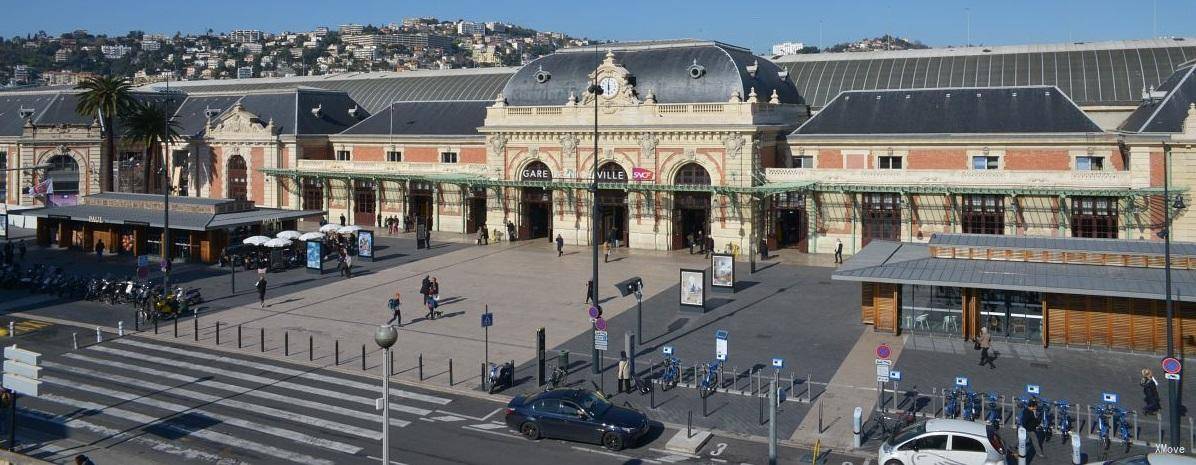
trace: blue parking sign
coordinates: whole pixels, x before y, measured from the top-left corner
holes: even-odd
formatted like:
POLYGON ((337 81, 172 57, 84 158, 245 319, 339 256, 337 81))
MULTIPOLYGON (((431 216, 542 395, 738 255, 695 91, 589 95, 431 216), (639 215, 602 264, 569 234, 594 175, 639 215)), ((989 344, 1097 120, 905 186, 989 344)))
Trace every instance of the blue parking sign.
POLYGON ((488 312, 481 315, 481 327, 489 327, 493 325, 493 314, 488 312))

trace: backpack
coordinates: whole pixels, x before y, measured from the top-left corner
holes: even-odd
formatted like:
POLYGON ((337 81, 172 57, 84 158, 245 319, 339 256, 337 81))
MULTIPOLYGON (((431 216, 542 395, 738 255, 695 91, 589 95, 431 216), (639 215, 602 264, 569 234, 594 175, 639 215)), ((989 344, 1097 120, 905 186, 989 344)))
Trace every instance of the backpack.
POLYGON ((397 299, 392 298, 388 300, 388 305, 391 310, 393 310, 398 307, 399 303, 397 299))

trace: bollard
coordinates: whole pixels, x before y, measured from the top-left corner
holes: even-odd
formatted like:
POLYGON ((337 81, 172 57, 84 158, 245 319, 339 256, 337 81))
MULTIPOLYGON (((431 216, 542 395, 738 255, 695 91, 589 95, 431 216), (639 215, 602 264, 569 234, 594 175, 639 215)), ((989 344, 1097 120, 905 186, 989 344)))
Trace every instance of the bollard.
POLYGON ((824 431, 823 426, 823 404, 821 401, 818 405, 818 433, 820 434, 824 431))
POLYGON ((259 340, 260 352, 264 353, 265 351, 265 332, 264 327, 260 327, 262 328, 259 328, 259 340))
POLYGON ((178 319, 177 315, 172 319, 173 331, 173 337, 176 338, 178 337, 178 319))
MULTIPOLYGON (((653 388, 649 390, 650 398, 650 409, 655 410, 656 406, 654 396, 655 391, 657 386, 650 386, 653 388)), ((654 385, 656 383, 655 379, 649 379, 649 383, 654 385)))
POLYGON ((806 403, 812 403, 812 375, 807 373, 806 388, 807 393, 806 403))
POLYGON ((421 354, 418 354, 418 376, 420 381, 424 381, 422 352, 421 354))
POLYGON ((102 342, 103 340, 102 333, 100 327, 96 326, 96 342, 97 344, 102 342))
POLYGON ((1081 465, 1082 456, 1081 449, 1081 442, 1079 434, 1074 431, 1070 433, 1071 437, 1072 461, 1072 465, 1081 465))
POLYGON ((242 348, 242 340, 243 342, 242 333, 242 325, 238 324, 237 329, 237 348, 240 349, 242 348))
POLYGON ((193 341, 198 342, 199 329, 198 322, 198 318, 196 313, 193 317, 193 341))
POLYGON ((1018 454, 1018 465, 1026 465, 1027 443, 1027 430, 1019 425, 1017 434, 1018 442, 1017 446, 1018 454))
POLYGON ((483 391, 488 391, 487 388, 488 380, 486 366, 486 362, 480 362, 481 370, 481 385, 483 391))
POLYGON ((309 345, 308 349, 309 357, 309 361, 313 361, 314 359, 314 351, 313 336, 309 334, 309 345))
POLYGON ((154 322, 154 333, 155 335, 159 334, 159 323, 157 319, 154 319, 153 324, 154 322))
POLYGON ((1138 419, 1138 414, 1136 411, 1134 412, 1132 436, 1134 440, 1140 439, 1140 435, 1138 419))
POLYGON ((861 448, 862 440, 862 416, 863 414, 862 407, 856 407, 853 412, 852 428, 853 434, 853 448, 857 449, 861 448))
POLYGON ((134 311, 135 331, 139 332, 140 330, 140 314, 138 311, 134 311))
POLYGON ((690 411, 687 411, 687 439, 692 437, 692 410, 688 410, 690 411))
POLYGON ((366 345, 362 343, 361 350, 361 366, 363 371, 367 370, 366 369, 366 345))
POLYGON ((702 403, 702 409, 703 417, 704 417, 708 416, 707 403, 707 399, 709 395, 704 396, 699 393, 702 403))
POLYGON ((220 323, 218 320, 215 325, 215 337, 216 345, 219 346, 220 344, 220 323))
POLYGON ((453 361, 452 359, 453 358, 449 358, 448 363, 448 367, 449 385, 452 386, 454 385, 453 361))
POLYGON ((118 321, 118 336, 124 337, 123 323, 123 319, 122 321, 118 321))
POLYGON ((390 369, 390 371, 386 374, 389 376, 393 376, 394 374, 394 366, 395 368, 393 357, 394 359, 394 352, 392 349, 391 351, 387 351, 389 355, 390 369))
MULTIPOLYGON (((775 397, 770 399, 769 422, 769 440, 768 461, 769 465, 776 465, 777 461, 778 451, 777 445, 778 439, 776 422, 777 404, 776 399, 777 392, 775 383, 770 383, 770 395, 775 397)), ((818 447, 816 444, 813 455, 812 462, 816 463, 818 454, 818 447)))
POLYGON ((334 341, 334 366, 339 366, 339 339, 338 339, 334 341))
POLYGON ((78 332, 73 332, 72 335, 72 341, 74 350, 78 350, 77 333, 78 332))
POLYGON ((10 337, 14 337, 16 335, 15 330, 15 322, 11 321, 8 324, 8 333, 10 337))
POLYGON ((284 356, 289 356, 289 331, 284 331, 284 356))
POLYGON ((1192 417, 1189 417, 1189 438, 1190 450, 1196 450, 1196 422, 1194 422, 1192 417))
POLYGON ((764 398, 762 397, 758 397, 759 411, 758 420, 759 418, 760 425, 764 425, 764 418, 763 414, 764 406, 764 398))
MULTIPOLYGON (((1158 439, 1157 443, 1163 443, 1163 423, 1164 423, 1162 414, 1160 413, 1159 417, 1159 421, 1157 422, 1158 432, 1158 439)), ((1112 426, 1110 423, 1110 429, 1112 426)))

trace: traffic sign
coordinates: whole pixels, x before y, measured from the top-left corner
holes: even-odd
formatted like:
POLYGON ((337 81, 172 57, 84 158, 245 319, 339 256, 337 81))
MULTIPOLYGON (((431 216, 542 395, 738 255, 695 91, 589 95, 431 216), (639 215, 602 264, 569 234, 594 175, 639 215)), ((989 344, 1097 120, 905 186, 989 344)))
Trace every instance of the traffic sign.
POLYGON ((481 314, 481 327, 489 327, 493 325, 493 314, 488 312, 481 314))
POLYGON ((608 351, 608 332, 603 330, 598 330, 594 332, 594 346, 595 350, 604 351, 608 351))
POLYGON ((39 379, 41 367, 37 365, 40 361, 41 354, 18 348, 15 344, 4 348, 4 367, 3 387, 24 395, 38 396, 41 382, 39 379))
POLYGON ((1116 393, 1104 392, 1102 395, 1102 400, 1107 403, 1118 403, 1118 396, 1116 393))
POLYGON ((1176 380, 1176 381, 1180 380, 1180 374, 1176 373, 1165 373, 1164 375, 1166 379, 1171 380, 1176 380))
POLYGON ((728 353, 728 332, 724 330, 717 330, 715 334, 716 338, 716 360, 722 361, 726 361, 728 353))
POLYGON ((715 334, 716 335, 716 339, 723 340, 729 339, 728 338, 728 332, 725 330, 717 330, 715 334))
POLYGON ((1025 389, 1028 394, 1031 394, 1036 395, 1040 394, 1040 386, 1038 385, 1031 384, 1027 384, 1025 389))
POLYGON ((882 359, 876 359, 875 362, 878 365, 890 365, 890 366, 894 363, 890 360, 882 359))
POLYGON ((772 361, 772 366, 775 368, 779 369, 783 367, 783 363, 784 363, 782 358, 773 358, 772 361))
POLYGON ((887 360, 891 355, 891 349, 889 345, 885 343, 879 344, 875 350, 876 357, 879 359, 883 359, 887 360))
POLYGON ((886 364, 876 364, 876 374, 877 382, 886 382, 890 380, 890 365, 886 364))
POLYGON ((599 331, 606 331, 607 327, 607 324, 604 318, 599 317, 594 320, 594 327, 599 331))
POLYGON ((889 373, 890 380, 895 381, 899 381, 902 379, 902 375, 900 371, 895 371, 891 370, 889 373))
POLYGON ((1167 357, 1162 360, 1162 367, 1165 373, 1172 374, 1179 374, 1182 369, 1182 363, 1177 359, 1173 357, 1167 357))
POLYGON ((588 308, 588 313, 591 319, 597 319, 601 314, 597 306, 592 306, 588 308))
POLYGON ((674 353, 673 348, 672 346, 663 346, 662 349, 662 353, 665 355, 671 355, 674 353))
POLYGON ((963 387, 967 387, 969 384, 969 379, 966 377, 956 377, 955 380, 955 385, 958 386, 963 387))

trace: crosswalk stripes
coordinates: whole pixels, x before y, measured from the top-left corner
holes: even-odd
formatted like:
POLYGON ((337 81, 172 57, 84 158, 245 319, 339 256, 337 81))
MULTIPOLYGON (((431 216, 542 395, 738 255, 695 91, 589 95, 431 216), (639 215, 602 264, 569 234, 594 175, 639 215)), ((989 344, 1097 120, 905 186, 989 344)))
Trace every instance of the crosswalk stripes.
MULTIPOLYGON (((379 386, 330 373, 295 369, 188 347, 184 348, 148 341, 122 339, 43 359, 43 395, 27 400, 21 415, 99 436, 95 441, 131 442, 188 461, 212 463, 231 454, 253 461, 278 461, 311 464, 333 464, 346 454, 359 457, 380 438, 381 416, 373 410, 379 386), (171 441, 175 438, 192 438, 187 442, 171 441)), ((411 404, 447 405, 452 399, 400 389, 392 390, 392 412, 424 419, 435 411, 411 404)), ((410 426, 408 419, 391 418, 392 426, 410 426)), ((42 454, 52 452, 53 443, 40 448, 42 454)))
MULTIPOLYGON (((314 380, 351 388, 366 390, 375 390, 376 386, 356 381, 273 365, 206 353, 189 353, 185 355, 212 361, 221 362, 291 376, 314 380)), ((391 387, 392 396, 441 405, 447 405, 451 399, 417 393, 391 387)), ((160 351, 169 349, 149 343, 128 339, 119 339, 114 342, 137 347, 160 351)))

